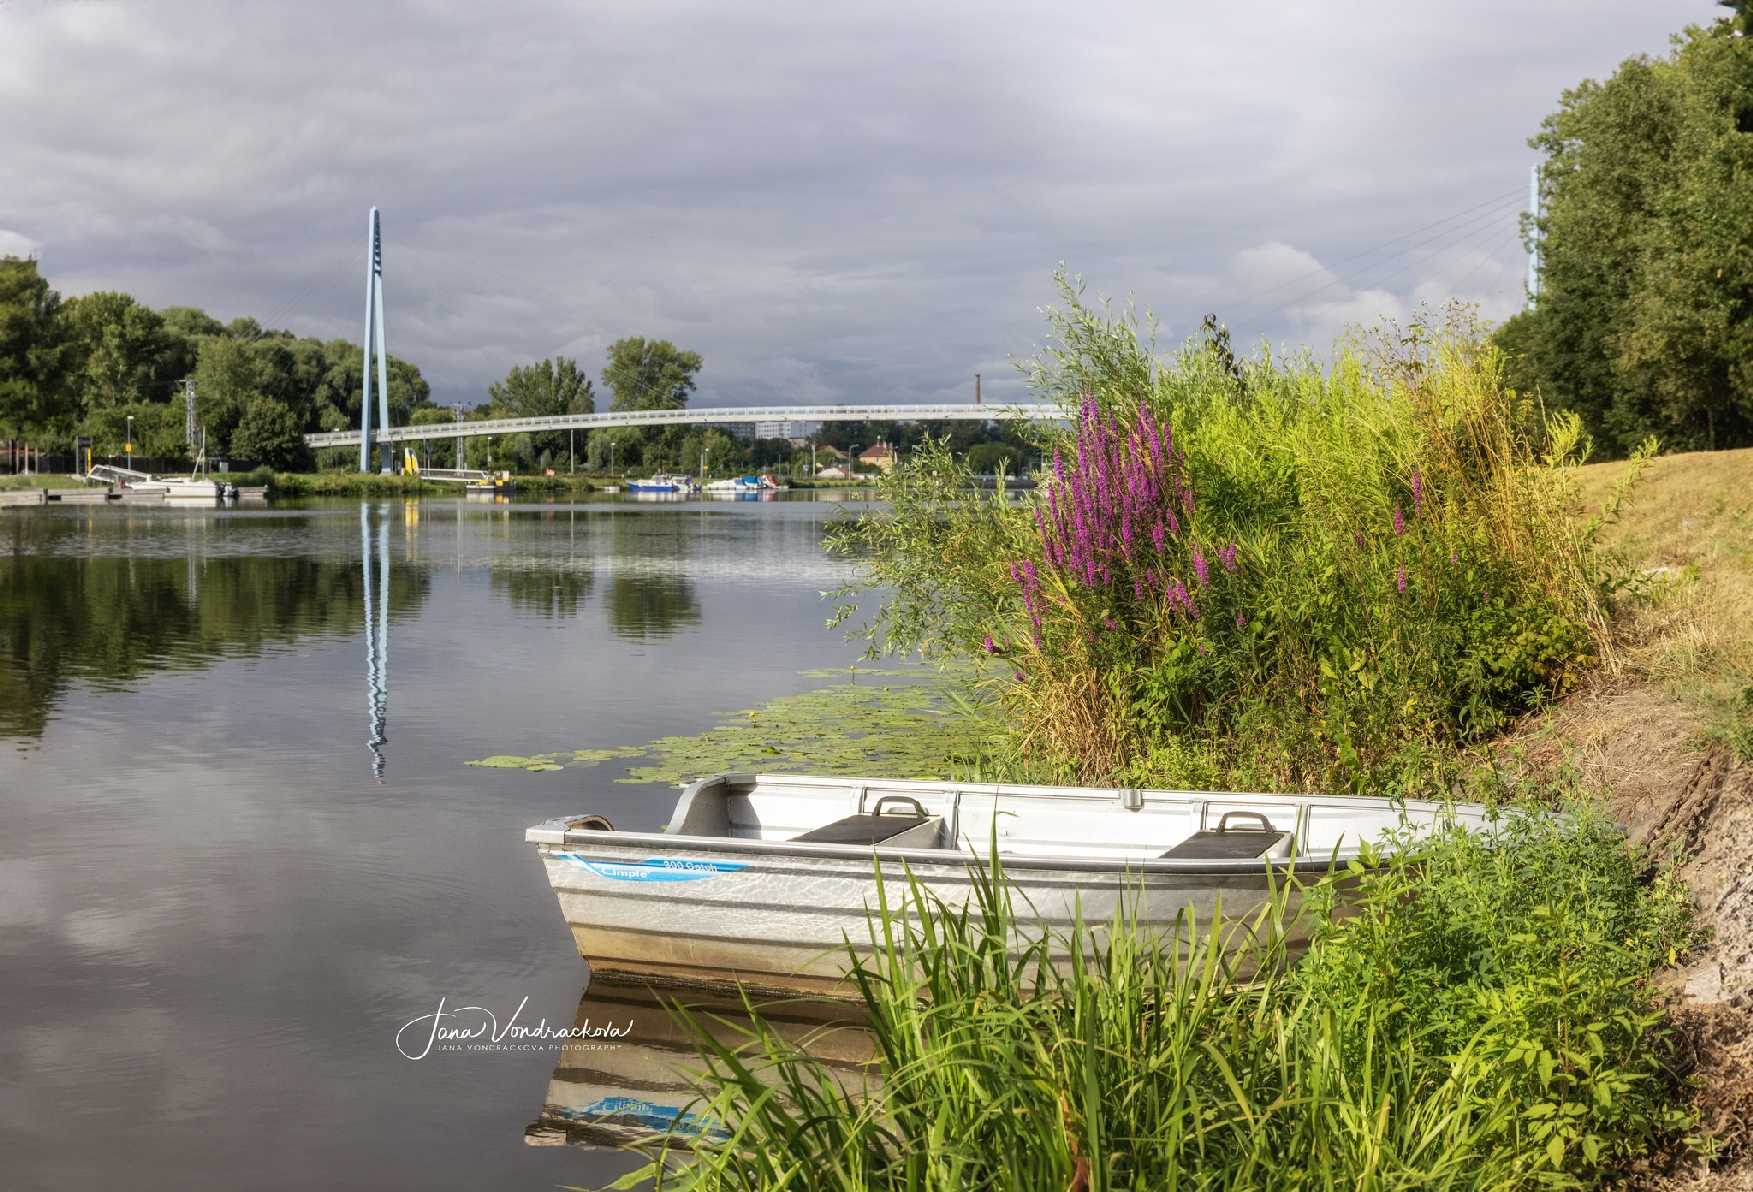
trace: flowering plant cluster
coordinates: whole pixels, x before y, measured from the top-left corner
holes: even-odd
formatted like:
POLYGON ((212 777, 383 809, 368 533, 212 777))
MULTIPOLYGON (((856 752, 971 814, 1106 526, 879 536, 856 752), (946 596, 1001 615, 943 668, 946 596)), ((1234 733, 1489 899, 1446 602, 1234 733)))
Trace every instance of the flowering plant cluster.
MULTIPOLYGON (((1082 597, 1101 608, 1090 618, 1106 630, 1135 629, 1161 614, 1184 623, 1198 621, 1214 578, 1213 561, 1224 573, 1237 571, 1237 546, 1230 542, 1208 556, 1193 534, 1195 499, 1185 457, 1175 446, 1172 432, 1144 405, 1127 425, 1102 410, 1092 395, 1082 401, 1070 460, 1057 448, 1044 500, 1035 503, 1033 517, 1041 563, 1026 558, 1010 564, 1010 578, 1018 585, 1035 644, 1039 647, 1048 592, 1058 591, 1074 607, 1082 597)), ((1245 614, 1235 613, 1238 627, 1246 623, 1245 614)))

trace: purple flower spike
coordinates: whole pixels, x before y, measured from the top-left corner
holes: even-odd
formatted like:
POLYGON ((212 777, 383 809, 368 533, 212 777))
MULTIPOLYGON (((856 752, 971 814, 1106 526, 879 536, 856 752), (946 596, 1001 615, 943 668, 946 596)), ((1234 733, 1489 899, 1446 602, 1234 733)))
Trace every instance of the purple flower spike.
POLYGON ((996 646, 994 640, 990 634, 986 634, 982 643, 984 651, 988 654, 992 654, 996 652, 996 646))
POLYGON ((1200 586, 1209 586, 1209 571, 1208 564, 1199 547, 1195 545, 1192 557, 1192 564, 1200 586))
POLYGON ((1393 509, 1393 531, 1396 536, 1403 536, 1405 531, 1405 523, 1402 511, 1398 505, 1393 509))
POLYGON ((1226 572, 1235 572, 1237 565, 1237 545, 1232 542, 1220 549, 1218 555, 1220 563, 1226 572))
POLYGON ((1404 594, 1407 588, 1407 573, 1405 567, 1402 566, 1397 569, 1396 586, 1399 593, 1404 594))
POLYGON ((1241 629, 1245 627, 1247 623, 1247 619, 1244 614, 1237 612, 1235 620, 1236 629, 1241 629))
POLYGON ((1354 541, 1357 547, 1361 549, 1366 546, 1366 537, 1362 531, 1356 531, 1354 534, 1354 541))

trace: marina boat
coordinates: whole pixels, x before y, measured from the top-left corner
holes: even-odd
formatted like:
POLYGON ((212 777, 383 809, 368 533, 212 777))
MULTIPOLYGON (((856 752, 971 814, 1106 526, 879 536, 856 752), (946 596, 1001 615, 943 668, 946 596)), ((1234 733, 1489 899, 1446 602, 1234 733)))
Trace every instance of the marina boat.
POLYGON ((662 832, 618 831, 597 814, 552 820, 527 830, 577 946, 595 972, 689 984, 732 985, 789 992, 845 993, 848 942, 868 942, 868 910, 878 905, 878 865, 895 906, 906 872, 953 906, 969 901, 974 873, 996 847, 1016 897, 1016 916, 1027 930, 1065 933, 1080 913, 1086 923, 1107 923, 1123 905, 1145 931, 1169 932, 1187 909, 1201 922, 1247 919, 1269 901, 1273 882, 1291 872, 1311 877, 1359 858, 1366 842, 1390 850, 1389 832, 1407 840, 1452 818, 1469 829, 1485 825, 1482 807, 1366 798, 933 782, 771 775, 719 775, 687 786, 662 832))
POLYGON ((684 494, 694 491, 695 487, 693 482, 689 477, 680 475, 668 475, 660 473, 644 480, 627 481, 626 490, 635 493, 653 493, 684 494))
POLYGON ((164 486, 164 493, 167 500, 199 500, 215 502, 235 493, 230 485, 200 476, 185 477, 169 477, 157 478, 164 486))
POLYGON ((709 480, 703 487, 702 491, 709 494, 720 495, 728 494, 735 495, 758 495, 762 488, 760 481, 757 477, 751 475, 729 479, 709 480))

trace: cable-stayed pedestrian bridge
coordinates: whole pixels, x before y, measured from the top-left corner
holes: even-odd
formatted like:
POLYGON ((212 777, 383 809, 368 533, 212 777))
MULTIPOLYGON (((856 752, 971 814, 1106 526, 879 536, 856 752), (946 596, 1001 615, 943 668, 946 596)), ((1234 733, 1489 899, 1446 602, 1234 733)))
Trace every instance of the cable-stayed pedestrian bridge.
MULTIPOLYGON (((590 430, 633 426, 718 425, 763 422, 840 422, 863 421, 917 422, 1057 421, 1067 417, 1063 409, 1052 403, 990 404, 989 403, 749 407, 716 407, 627 411, 434 423, 372 430, 372 438, 378 444, 569 430, 590 430)), ((362 441, 360 429, 305 434, 304 441, 312 448, 356 446, 362 441)))

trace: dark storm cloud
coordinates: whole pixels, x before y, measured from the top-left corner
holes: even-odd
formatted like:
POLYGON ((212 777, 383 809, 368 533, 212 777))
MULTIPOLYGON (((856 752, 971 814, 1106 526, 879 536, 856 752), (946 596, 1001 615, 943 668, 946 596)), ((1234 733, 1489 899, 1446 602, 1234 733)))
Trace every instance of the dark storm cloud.
POLYGON ((1325 346, 1344 325, 1456 294, 1501 317, 1520 303, 1522 266, 1514 219, 1532 155, 1523 143, 1564 88, 1637 52, 1659 52, 1675 27, 1716 15, 1707 1, 1519 4, 1506 0, 1300 5, 441 4, 251 4, 0 2, 0 252, 34 250, 64 293, 121 287, 157 305, 198 304, 224 317, 248 313, 308 334, 358 336, 366 207, 383 207, 390 348, 420 363, 442 400, 474 400, 510 365, 560 351, 598 370, 604 345, 623 334, 665 335, 703 353, 702 403, 964 399, 978 370, 995 396, 1021 395, 1010 360, 1033 353, 1061 259, 1103 293, 1137 296, 1177 338, 1212 308, 1239 333, 1325 346), (1386 241, 1483 202, 1475 213, 1361 256, 1386 241))

